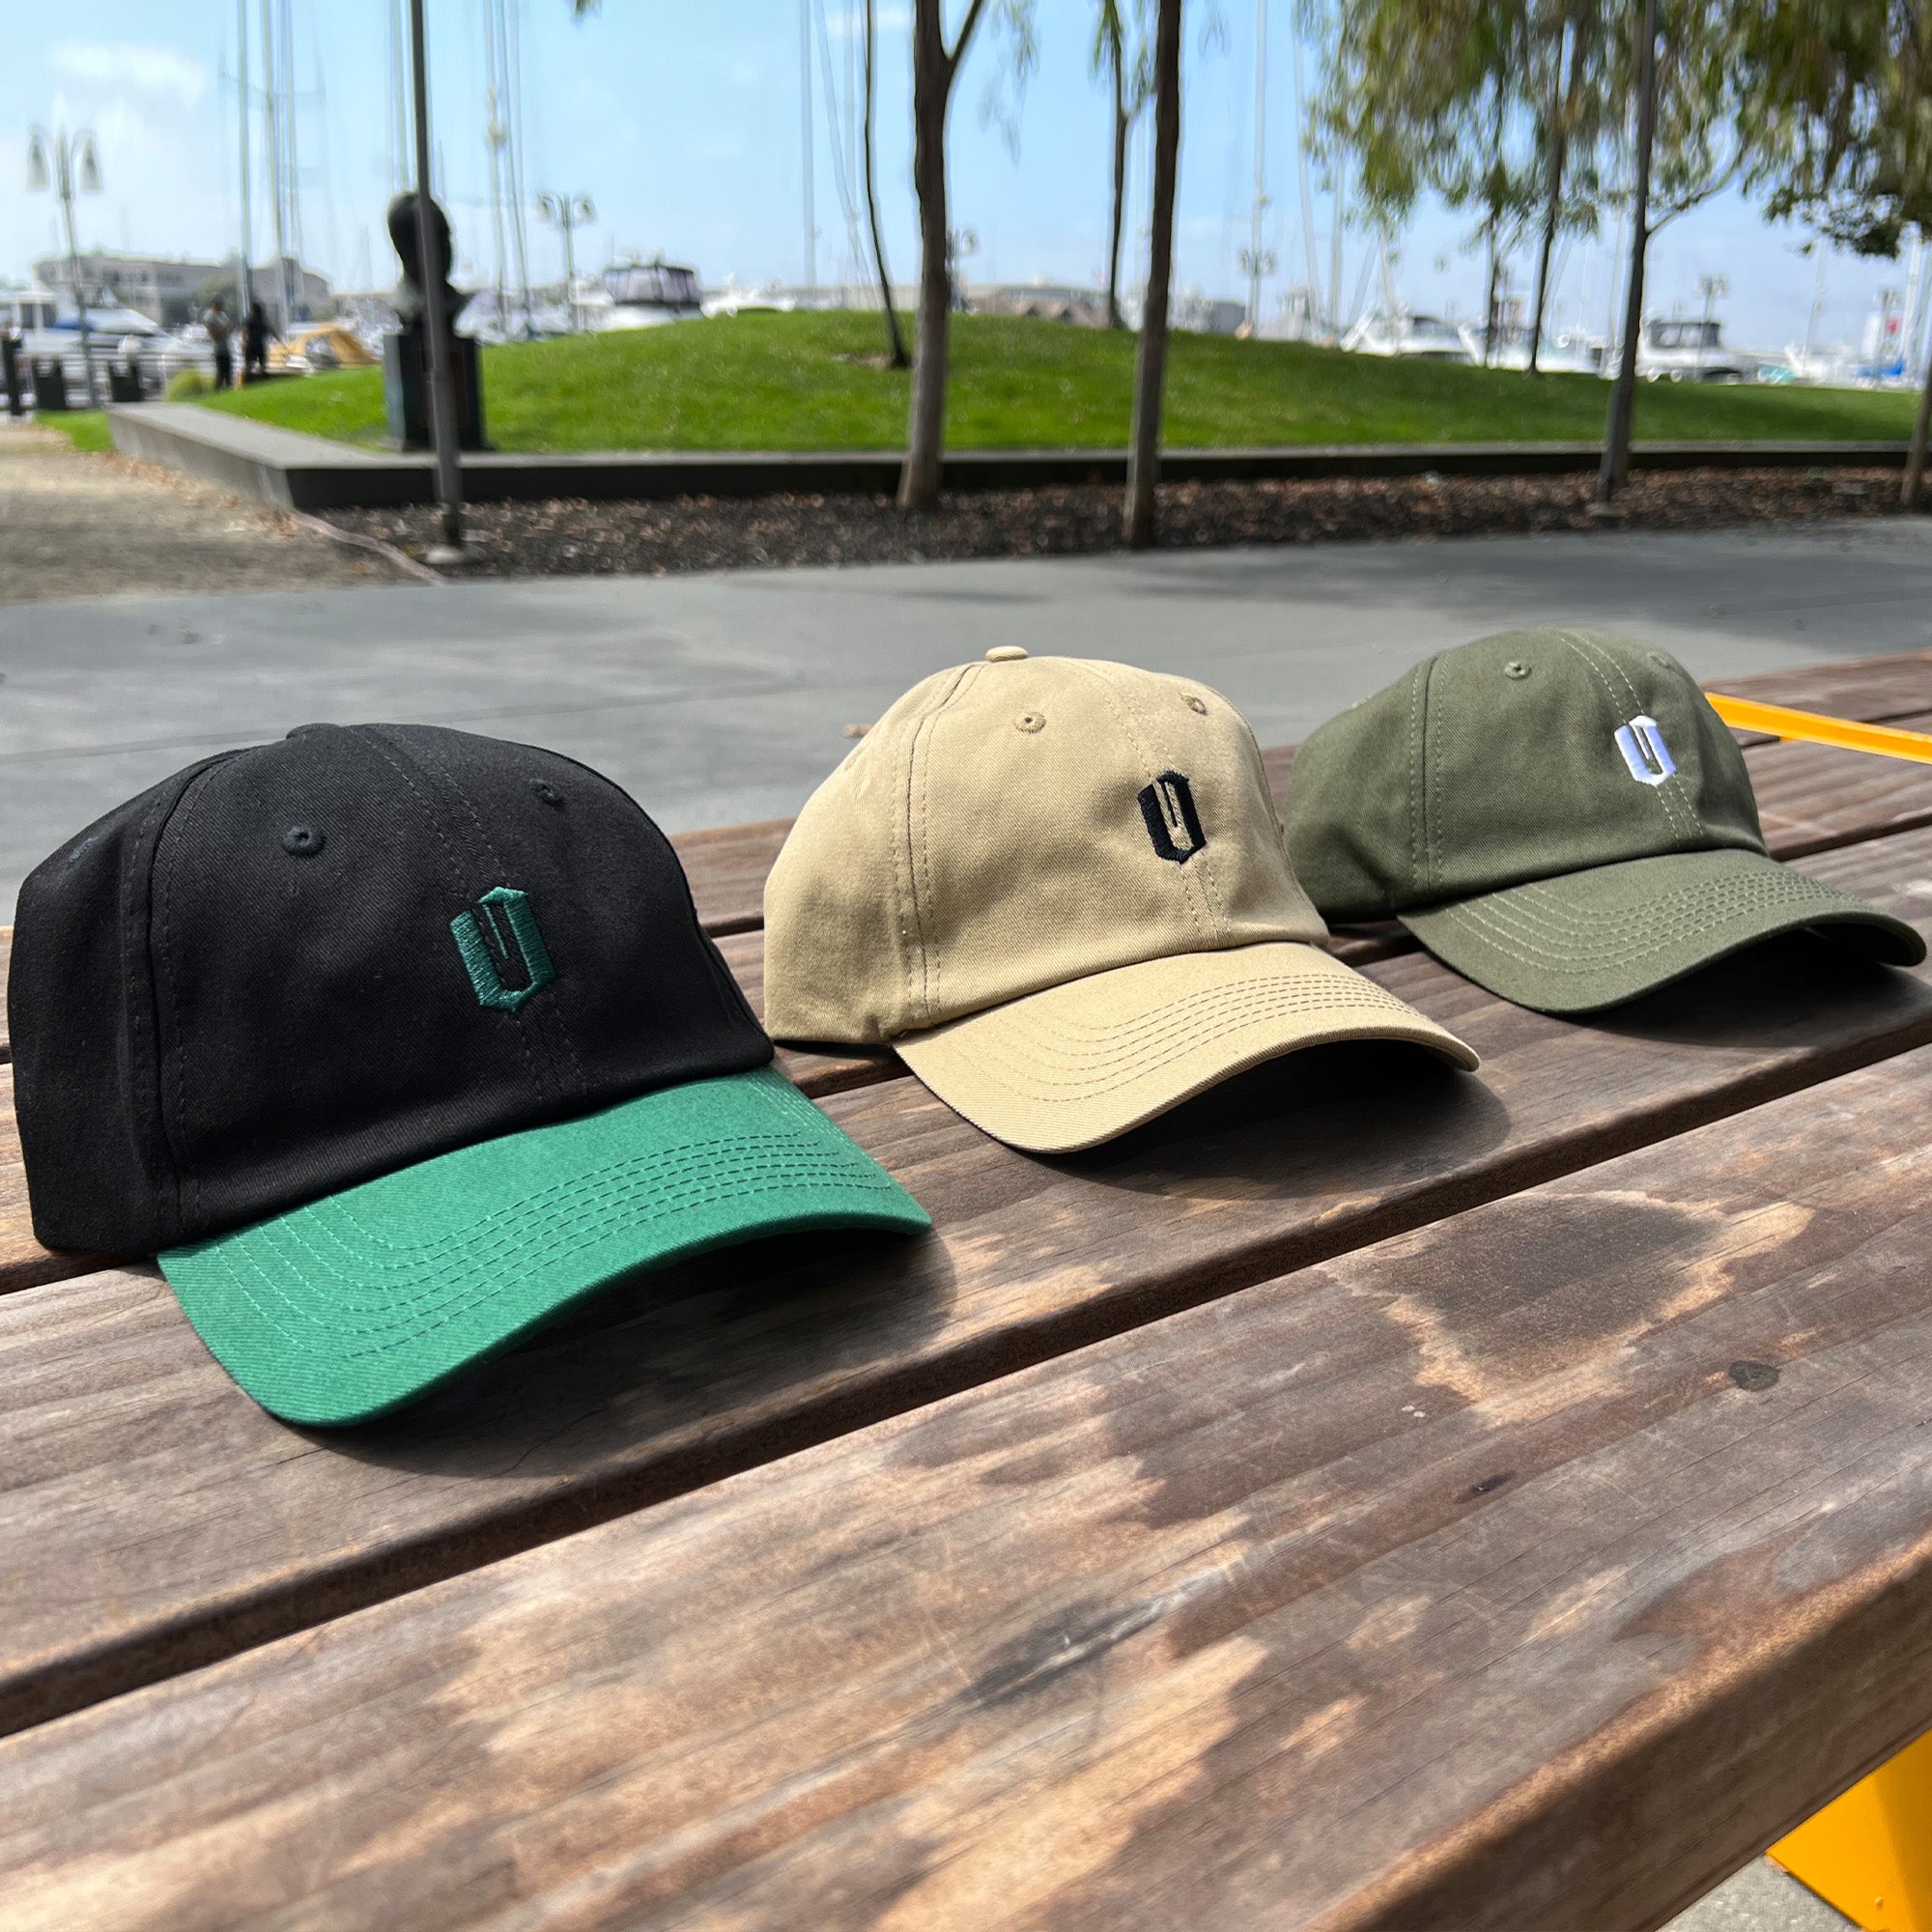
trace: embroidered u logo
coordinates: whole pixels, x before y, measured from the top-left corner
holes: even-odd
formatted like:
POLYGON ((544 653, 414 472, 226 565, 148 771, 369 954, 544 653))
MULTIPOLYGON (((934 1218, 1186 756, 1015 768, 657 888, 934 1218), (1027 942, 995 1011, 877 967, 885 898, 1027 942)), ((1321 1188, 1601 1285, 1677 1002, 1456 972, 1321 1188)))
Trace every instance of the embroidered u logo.
POLYGON ((1138 792, 1138 801, 1154 852, 1163 859, 1182 866, 1207 843, 1187 778, 1170 770, 1138 792))
POLYGON ((451 930, 479 1004, 487 1009, 514 1010, 556 975, 526 893, 502 885, 485 894, 478 902, 479 911, 467 910, 451 921, 451 930), (505 984, 506 967, 520 983, 505 984))
POLYGON ((1616 730, 1615 741, 1634 780, 1652 786, 1660 785, 1677 771, 1657 721, 1649 716, 1637 716, 1616 730))

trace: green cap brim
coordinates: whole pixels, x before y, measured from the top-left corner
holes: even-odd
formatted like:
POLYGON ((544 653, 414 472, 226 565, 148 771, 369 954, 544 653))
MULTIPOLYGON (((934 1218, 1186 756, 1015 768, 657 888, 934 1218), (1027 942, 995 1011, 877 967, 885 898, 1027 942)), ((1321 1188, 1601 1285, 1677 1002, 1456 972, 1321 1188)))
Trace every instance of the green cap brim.
POLYGON ((369 1419, 422 1394, 623 1274, 753 1237, 835 1227, 923 1232, 930 1219, 907 1192, 780 1074, 770 1068, 666 1089, 587 1116, 464 1147, 256 1225, 162 1254, 159 1262, 191 1323, 236 1382, 266 1408, 291 1422, 332 1426, 369 1419))
POLYGON ((1868 903, 1756 853, 1735 848, 1662 855, 1565 874, 1450 903, 1400 914, 1401 921, 1431 952, 1463 976, 1518 1005, 1551 1013, 1585 1012, 1627 1002, 1765 938, 1812 927, 1886 963, 1912 967, 1926 958, 1926 944, 1914 927, 1868 903))

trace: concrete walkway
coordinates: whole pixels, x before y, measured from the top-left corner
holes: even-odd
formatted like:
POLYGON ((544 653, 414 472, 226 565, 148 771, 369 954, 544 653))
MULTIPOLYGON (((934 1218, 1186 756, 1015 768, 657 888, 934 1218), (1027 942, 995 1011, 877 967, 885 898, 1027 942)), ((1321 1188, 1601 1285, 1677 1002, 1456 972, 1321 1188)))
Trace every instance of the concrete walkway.
POLYGON ((1182 669, 1223 690, 1247 710, 1264 743, 1291 742, 1434 649, 1513 623, 1562 622, 1628 628, 1665 643, 1705 677, 1932 643, 1932 520, 1711 535, 1588 535, 725 575, 95 599, 0 607, 0 913, 9 917, 19 878, 56 843, 127 797, 206 752, 263 740, 309 720, 423 720, 539 742, 609 771, 670 830, 790 813, 848 748, 846 725, 871 721, 917 677, 1003 642, 1182 669))

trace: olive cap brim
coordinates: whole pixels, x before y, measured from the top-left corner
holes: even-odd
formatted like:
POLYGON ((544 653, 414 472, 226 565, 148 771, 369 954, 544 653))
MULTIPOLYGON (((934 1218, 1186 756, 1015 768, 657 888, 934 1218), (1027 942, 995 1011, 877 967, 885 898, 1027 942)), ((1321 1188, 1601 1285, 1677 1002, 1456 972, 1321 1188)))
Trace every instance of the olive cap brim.
POLYGON ((762 1069, 664 1089, 591 1114, 461 1148, 242 1229, 160 1254, 160 1265, 194 1328, 235 1380, 268 1410, 295 1424, 342 1425, 366 1420, 423 1394, 623 1275, 754 1237, 843 1226, 918 1233, 931 1225, 924 1211, 884 1170, 776 1070, 762 1069))
POLYGON ((1364 1039, 1410 1041, 1469 1071, 1480 1064, 1475 1051, 1426 1016, 1316 946, 1282 942, 1156 958, 1073 980, 894 1042, 896 1051, 924 1084, 981 1130, 1018 1149, 1067 1153, 1107 1141, 1249 1067, 1308 1046, 1364 1039))
POLYGON ((1397 917, 1433 953, 1465 977, 1513 1003, 1549 1013, 1583 1013, 1627 1002, 1768 937, 1814 927, 1885 963, 1911 967, 1926 959, 1926 945, 1916 929, 1879 908, 1766 857, 1740 849, 1717 849, 1642 858, 1548 878, 1436 906, 1403 911, 1397 917))

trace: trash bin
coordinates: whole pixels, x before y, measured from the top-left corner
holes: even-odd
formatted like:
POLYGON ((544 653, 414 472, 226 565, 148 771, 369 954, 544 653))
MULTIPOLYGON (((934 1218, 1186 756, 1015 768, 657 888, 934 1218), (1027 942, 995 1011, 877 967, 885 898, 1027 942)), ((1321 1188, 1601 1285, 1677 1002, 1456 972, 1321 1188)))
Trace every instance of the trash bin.
POLYGON ((109 367, 109 401, 116 404, 140 403, 143 395, 141 380, 137 364, 121 365, 117 363, 109 367))
POLYGON ((36 356, 31 359, 36 412, 65 412, 70 408, 64 368, 59 356, 36 356))

